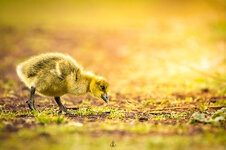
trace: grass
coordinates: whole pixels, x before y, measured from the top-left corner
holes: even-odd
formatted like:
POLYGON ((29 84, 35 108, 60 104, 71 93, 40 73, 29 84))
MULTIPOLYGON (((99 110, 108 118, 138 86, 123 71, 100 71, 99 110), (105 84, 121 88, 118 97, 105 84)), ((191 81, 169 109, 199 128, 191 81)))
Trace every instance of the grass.
POLYGON ((69 112, 75 115, 84 116, 91 115, 95 115, 98 113, 91 108, 82 108, 77 111, 71 111, 69 112))
POLYGON ((219 106, 225 106, 226 104, 226 100, 221 100, 223 101, 218 101, 215 103, 213 103, 213 105, 217 106, 221 105, 219 106))
POLYGON ((14 119, 18 118, 16 117, 25 116, 32 116, 34 115, 30 112, 12 112, 1 110, 0 111, 0 116, 1 120, 14 119))
POLYGON ((110 119, 115 118, 121 118, 125 117, 125 113, 121 110, 116 110, 118 109, 114 110, 111 110, 109 116, 108 116, 110 119))
POLYGON ((59 124, 64 122, 65 121, 65 117, 62 115, 52 115, 48 113, 42 112, 41 114, 37 113, 34 115, 34 116, 38 123, 43 124, 55 123, 59 124))
MULTIPOLYGON (((17 132, 12 134, 8 140, 4 140, 0 142, 0 147, 3 149, 9 149, 13 148, 18 149, 22 148, 23 142, 30 141, 24 149, 50 149, 58 149, 65 148, 69 149, 74 147, 84 149, 103 149, 110 148, 111 141, 115 142, 118 149, 131 149, 133 144, 142 149, 165 149, 170 147, 170 149, 178 149, 183 148, 188 149, 210 148, 208 149, 222 148, 224 144, 223 142, 225 137, 223 126, 212 126, 212 124, 200 126, 202 134, 198 133, 193 139, 187 136, 194 133, 190 131, 194 126, 188 124, 189 115, 185 112, 178 113, 164 114, 149 115, 149 121, 140 122, 138 115, 136 119, 127 119, 125 114, 118 110, 111 111, 109 115, 105 120, 100 121, 89 122, 89 120, 83 120, 83 123, 79 123, 73 118, 62 115, 58 115, 56 110, 50 110, 46 111, 40 112, 35 111, 31 112, 14 112, 16 113, 1 111, 1 120, 18 120, 20 116, 26 116, 35 121, 36 127, 29 129, 21 129, 17 132), (169 124, 156 123, 152 121, 170 120, 169 119, 176 120, 175 125, 169 124), (121 134, 125 134, 132 135, 127 137, 121 136, 121 134), (183 123, 177 122, 181 120, 188 120, 183 123), (95 135, 95 139, 88 134, 95 135), (95 133, 99 133, 96 138, 95 133), (135 137, 139 135, 139 140, 135 137), (37 145, 37 139, 40 144, 37 145)), ((96 113, 93 113, 95 109, 89 110, 92 108, 78 110, 74 110, 74 116, 78 115, 82 117, 95 115, 106 112, 106 108, 101 110, 101 106, 96 113)), ((4 131, 7 125, 4 121, 0 121, 0 136, 6 135, 4 131)), ((213 115, 214 118, 221 116, 223 112, 219 112, 213 115)))
MULTIPOLYGON (((126 108, 116 108, 111 105, 107 106, 94 106, 90 107, 91 100, 86 100, 79 105, 77 110, 68 110, 71 115, 64 115, 58 114, 58 110, 54 109, 46 109, 42 111, 18 111, 14 112, 4 110, 5 106, 1 104, 0 115, 0 137, 6 137, 7 130, 18 131, 16 132, 12 132, 9 137, 0 142, 0 147, 4 149, 9 149, 13 148, 18 149, 22 148, 22 143, 29 140, 30 142, 25 149, 49 149, 58 149, 65 148, 70 149, 74 147, 81 148, 92 149, 94 145, 96 149, 102 149, 111 148, 111 143, 113 140, 116 144, 118 149, 128 149, 133 147, 129 145, 134 145, 143 149, 166 149, 170 147, 170 149, 181 149, 182 147, 186 149, 199 149, 200 147, 212 149, 217 148, 221 149, 223 146, 225 118, 224 109, 220 110, 215 113, 213 111, 209 111, 210 106, 222 106, 224 100, 217 104, 206 102, 205 98, 196 98, 190 97, 178 98, 171 98, 163 100, 156 100, 149 97, 141 103, 135 105, 130 102, 125 103, 126 108), (198 104, 196 109, 189 108, 188 111, 175 111, 164 109, 167 108, 175 108, 169 106, 180 105, 184 104, 188 106, 192 104, 198 104), (155 107, 158 109, 151 109, 148 107, 155 107), (191 114, 195 111, 198 115, 191 114), (141 141, 139 142, 137 138, 138 136, 141 141), (129 107, 128 105, 132 105, 134 107, 129 107), (37 141, 40 143, 37 147, 37 141), (27 130, 26 126, 30 126, 27 130), (200 121, 200 115, 202 116, 200 121), (136 109, 132 111, 131 109, 136 109), (215 141, 213 139, 214 135, 215 141)), ((45 100, 39 103, 49 104, 49 100, 45 99, 45 100)))

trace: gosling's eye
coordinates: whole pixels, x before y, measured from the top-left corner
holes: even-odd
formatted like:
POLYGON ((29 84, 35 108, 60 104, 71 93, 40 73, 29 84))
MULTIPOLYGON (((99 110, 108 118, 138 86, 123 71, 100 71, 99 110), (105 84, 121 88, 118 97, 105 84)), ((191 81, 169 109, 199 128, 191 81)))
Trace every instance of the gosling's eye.
POLYGON ((103 90, 104 92, 105 88, 104 86, 103 86, 101 86, 101 90, 103 90))

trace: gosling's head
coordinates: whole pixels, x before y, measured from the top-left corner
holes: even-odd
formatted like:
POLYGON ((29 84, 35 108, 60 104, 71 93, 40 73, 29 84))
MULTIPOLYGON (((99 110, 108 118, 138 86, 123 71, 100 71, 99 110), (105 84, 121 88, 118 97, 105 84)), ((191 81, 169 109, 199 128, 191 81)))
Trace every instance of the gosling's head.
POLYGON ((101 98, 107 103, 109 102, 108 93, 107 95, 108 91, 108 87, 109 85, 108 83, 104 78, 100 77, 96 77, 92 79, 90 85, 90 89, 91 95, 92 93, 95 97, 100 98, 101 98))

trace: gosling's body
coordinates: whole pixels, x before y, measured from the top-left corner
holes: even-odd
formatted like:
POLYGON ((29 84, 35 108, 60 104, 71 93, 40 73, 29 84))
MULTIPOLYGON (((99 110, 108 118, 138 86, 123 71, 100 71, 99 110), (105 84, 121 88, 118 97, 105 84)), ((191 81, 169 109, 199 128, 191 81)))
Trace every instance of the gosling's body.
POLYGON ((89 82, 87 77, 86 79, 85 76, 85 72, 81 79, 81 74, 81 70, 77 63, 69 56, 64 55, 56 53, 51 53, 47 54, 44 54, 30 58, 30 59, 18 65, 17 70, 17 72, 20 78, 29 88, 33 86, 39 93, 48 96, 61 96, 67 93, 71 93, 70 89, 69 84, 72 80, 77 81, 75 85, 74 83, 74 88, 77 88, 77 90, 74 90, 73 94, 77 95, 84 94, 86 93, 88 89, 87 87, 88 83, 86 84, 82 84, 80 83, 89 82))
MULTIPOLYGON (((94 96, 102 98, 103 94, 107 93, 108 84, 102 77, 98 77, 90 73, 83 71, 81 67, 77 64, 75 60, 70 57, 70 56, 58 53, 46 53, 48 54, 43 54, 33 57, 22 63, 17 66, 17 73, 19 77, 25 84, 25 85, 31 89, 31 96, 32 94, 32 89, 34 94, 35 90, 40 94, 48 96, 52 96, 56 99, 60 99, 60 95, 61 96, 68 93, 76 95, 81 95, 86 93, 91 92, 94 96), (104 88, 100 88, 104 86, 104 88)), ((64 112, 66 109, 62 108, 64 112)), ((32 102, 31 105, 35 105, 32 102)), ((57 104, 61 107, 61 104, 57 104)), ((29 107, 33 110, 34 108, 29 107)), ((29 100, 27 104, 29 105, 29 100)), ((32 99, 32 96, 29 98, 32 99)))

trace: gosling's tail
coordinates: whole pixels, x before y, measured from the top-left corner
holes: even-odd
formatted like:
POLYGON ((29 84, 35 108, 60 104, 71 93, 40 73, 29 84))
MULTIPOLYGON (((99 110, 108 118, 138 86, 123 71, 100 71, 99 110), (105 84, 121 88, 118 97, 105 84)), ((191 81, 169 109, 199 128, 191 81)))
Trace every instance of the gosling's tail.
POLYGON ((16 69, 18 77, 22 80, 23 77, 22 72, 21 70, 22 66, 23 65, 19 64, 16 69))
POLYGON ((16 69, 18 77, 26 84, 26 86, 30 87, 30 85, 28 80, 23 72, 23 64, 19 64, 16 69))

